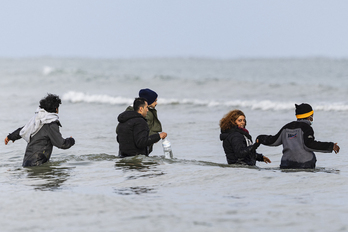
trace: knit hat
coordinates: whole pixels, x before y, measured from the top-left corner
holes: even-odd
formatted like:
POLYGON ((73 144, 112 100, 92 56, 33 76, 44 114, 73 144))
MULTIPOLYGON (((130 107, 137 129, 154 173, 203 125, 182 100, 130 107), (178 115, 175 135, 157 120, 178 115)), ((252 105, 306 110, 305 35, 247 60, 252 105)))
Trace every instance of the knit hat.
POLYGON ((296 109, 295 112, 297 118, 300 119, 306 118, 312 115, 313 115, 314 112, 312 108, 309 104, 305 103, 303 103, 299 105, 295 104, 296 109))
POLYGON ((141 97, 147 99, 148 106, 149 105, 150 105, 157 99, 158 95, 157 93, 147 88, 145 89, 141 89, 139 92, 139 97, 141 97))

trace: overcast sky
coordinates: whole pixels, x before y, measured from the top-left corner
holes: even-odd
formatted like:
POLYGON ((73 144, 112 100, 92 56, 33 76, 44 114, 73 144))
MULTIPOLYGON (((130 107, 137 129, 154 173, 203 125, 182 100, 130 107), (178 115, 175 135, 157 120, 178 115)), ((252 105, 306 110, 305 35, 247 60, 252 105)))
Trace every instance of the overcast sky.
POLYGON ((1 0, 0 17, 0 57, 50 56, 112 58, 153 57, 201 57, 224 58, 253 57, 297 57, 320 56, 338 58, 348 57, 348 0, 342 0, 155 0, 1 0))

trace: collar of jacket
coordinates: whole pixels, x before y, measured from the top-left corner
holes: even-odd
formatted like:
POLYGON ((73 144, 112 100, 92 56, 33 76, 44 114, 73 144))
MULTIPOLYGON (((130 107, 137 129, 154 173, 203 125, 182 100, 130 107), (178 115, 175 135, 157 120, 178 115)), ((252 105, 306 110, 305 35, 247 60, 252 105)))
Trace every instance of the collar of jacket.
POLYGON ((301 122, 303 122, 309 124, 307 125, 311 125, 311 122, 309 120, 305 119, 299 119, 296 121, 301 122))

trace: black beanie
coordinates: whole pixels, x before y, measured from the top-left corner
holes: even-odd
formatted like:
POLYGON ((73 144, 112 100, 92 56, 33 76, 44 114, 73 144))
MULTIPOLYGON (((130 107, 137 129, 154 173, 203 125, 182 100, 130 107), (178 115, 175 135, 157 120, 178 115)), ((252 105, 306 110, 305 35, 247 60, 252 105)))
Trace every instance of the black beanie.
POLYGON ((149 105, 150 105, 156 100, 158 96, 157 93, 152 90, 151 90, 147 88, 145 89, 141 89, 139 92, 139 97, 141 97, 147 99, 148 106, 149 105))
POLYGON ((303 103, 299 105, 295 104, 296 109, 295 112, 297 118, 300 119, 306 118, 312 115, 313 115, 314 112, 312 108, 309 104, 305 103, 303 103))

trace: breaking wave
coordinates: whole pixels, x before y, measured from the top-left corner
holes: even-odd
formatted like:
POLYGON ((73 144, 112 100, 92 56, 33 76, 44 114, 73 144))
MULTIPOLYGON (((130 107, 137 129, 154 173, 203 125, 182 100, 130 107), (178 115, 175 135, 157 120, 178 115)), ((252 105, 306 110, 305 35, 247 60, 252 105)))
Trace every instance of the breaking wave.
POLYGON ((77 92, 72 91, 65 93, 62 98, 63 100, 72 102, 73 103, 85 102, 86 103, 97 103, 110 104, 117 105, 132 104, 134 100, 135 99, 120 97, 114 97, 107 95, 103 94, 97 95, 99 94, 94 95, 86 94, 81 92, 77 92))
MULTIPOLYGON (((189 99, 171 99, 161 98, 157 100, 159 104, 168 105, 192 105, 196 106, 217 107, 221 106, 236 107, 250 108, 256 110, 262 110, 266 111, 275 110, 275 111, 282 110, 294 110, 294 102, 286 102, 266 100, 243 100, 223 101, 211 100, 189 99)), ((68 101, 74 103, 94 103, 118 105, 129 105, 133 103, 134 99, 132 98, 127 98, 119 96, 116 97, 103 94, 87 94, 80 92, 71 91, 64 94, 62 98, 64 101, 68 101)), ((318 111, 348 111, 348 105, 343 103, 321 103, 319 104, 312 104, 314 109, 318 111)))

